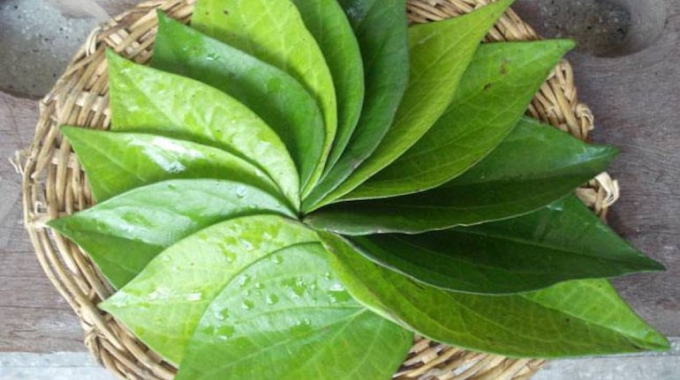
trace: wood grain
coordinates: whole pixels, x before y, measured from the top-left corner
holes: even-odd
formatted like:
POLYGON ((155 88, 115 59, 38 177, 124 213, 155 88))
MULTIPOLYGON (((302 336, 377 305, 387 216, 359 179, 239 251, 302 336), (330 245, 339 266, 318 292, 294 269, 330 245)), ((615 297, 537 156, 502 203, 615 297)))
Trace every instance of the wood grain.
POLYGON ((0 92, 0 304, 0 316, 3 326, 0 330, 0 351, 48 352, 55 351, 81 351, 85 349, 82 343, 82 329, 70 308, 48 281, 38 263, 22 223, 21 193, 20 177, 9 160, 17 150, 27 146, 32 139, 33 129, 38 117, 37 103, 31 100, 19 99, 0 92))

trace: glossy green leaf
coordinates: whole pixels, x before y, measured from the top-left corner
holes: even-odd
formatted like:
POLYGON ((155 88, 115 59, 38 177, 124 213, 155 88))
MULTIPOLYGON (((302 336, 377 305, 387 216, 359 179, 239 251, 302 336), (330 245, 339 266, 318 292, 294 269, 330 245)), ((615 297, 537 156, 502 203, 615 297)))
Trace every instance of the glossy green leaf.
POLYGON ((176 242, 204 228, 221 221, 246 215, 269 212, 295 218, 294 214, 281 200, 253 186, 231 181, 207 179, 183 179, 166 181, 135 189, 107 200, 88 209, 66 217, 50 221, 48 225, 70 239, 86 251, 112 285, 118 289, 130 282, 159 253, 176 242))
POLYGON ((460 82, 461 78, 479 45, 481 39, 513 0, 502 0, 460 17, 431 23, 415 25, 409 29, 410 80, 404 96, 400 104, 393 124, 372 155, 365 161, 335 190, 322 203, 326 203, 345 195, 395 160, 420 139, 440 117, 451 102, 460 82))
POLYGON ((334 86, 337 99, 338 121, 337 133, 330 154, 326 163, 325 174, 335 164, 347 145, 360 117, 364 98, 364 73, 361 53, 359 45, 352 28, 342 8, 336 0, 293 0, 300 12, 306 26, 317 42, 323 53, 333 78, 334 86))
POLYGON ((588 145, 555 128, 543 125, 525 117, 507 138, 492 153, 466 173, 435 189, 416 194, 379 200, 346 202, 324 208, 307 217, 307 222, 315 227, 348 235, 361 235, 392 232, 417 233, 427 231, 504 219, 534 211, 563 197, 604 170, 616 155, 617 151, 611 147, 588 145))
POLYGON ((407 85, 409 69, 407 24, 405 0, 340 0, 339 2, 346 12, 360 46, 363 63, 365 86, 365 96, 361 116, 348 145, 336 163, 308 196, 303 201, 303 207, 306 211, 311 209, 350 175, 358 165, 371 155, 382 139, 392 123, 397 109, 407 85))
POLYGON ((433 340, 472 350, 477 350, 514 357, 539 357, 548 358, 600 354, 636 352, 647 350, 666 350, 669 346, 667 340, 635 315, 606 280, 585 280, 564 282, 541 291, 505 296, 485 296, 447 291, 416 282, 398 273, 382 267, 366 259, 340 238, 329 233, 321 233, 322 240, 338 259, 336 271, 347 288, 355 298, 383 315, 388 315, 402 324, 433 340))
POLYGON ((286 145, 299 171, 301 184, 306 184, 310 179, 321 157, 325 134, 323 117, 314 98, 290 75, 243 52, 204 35, 178 22, 159 12, 159 28, 154 46, 152 66, 159 69, 195 79, 221 90, 245 105, 253 111, 276 132, 286 145))
POLYGON ((277 261, 276 251, 294 245, 317 242, 318 238, 314 232, 291 220, 273 215, 257 215, 232 219, 207 227, 169 247, 152 260, 140 274, 99 307, 112 314, 130 328, 133 333, 156 352, 175 364, 179 363, 199 321, 211 303, 232 280, 248 281, 242 273, 255 262, 268 257, 277 261))
MULTIPOLYGON (((191 25, 204 33, 258 58, 285 71, 298 80, 315 98, 324 115, 325 125, 325 138, 322 158, 318 163, 318 175, 322 170, 336 135, 338 120, 336 98, 332 75, 322 52, 311 33, 307 29, 299 12, 291 0, 203 0, 196 3, 191 25)), ((313 184, 319 178, 312 178, 313 184)))
POLYGON ((229 180, 242 183, 265 190, 271 194, 279 194, 278 188, 263 171, 242 159, 223 150, 187 141, 140 133, 119 133, 74 127, 63 127, 61 131, 69 141, 86 173, 91 190, 95 198, 100 202, 127 191, 135 188, 170 179, 189 178, 209 178, 229 180))
POLYGON ((641 254, 620 238, 575 197, 571 196, 536 212, 521 217, 464 228, 458 228, 412 235, 398 234, 373 235, 353 238, 352 241, 366 257, 378 263, 429 285, 455 291, 486 294, 505 294, 537 290, 567 280, 595 278, 605 278, 643 271, 664 270, 663 266, 641 254))
POLYGON ((530 101, 566 51, 573 47, 573 42, 566 40, 549 40, 545 41, 483 44, 479 49, 466 72, 453 101, 447 111, 419 141, 397 160, 349 194, 345 199, 363 199, 410 194, 436 187, 461 174, 487 155, 510 133, 524 113, 530 101))
POLYGON ((110 104, 112 115, 112 129, 117 131, 148 132, 162 134, 220 148, 256 165, 277 183, 283 193, 297 209, 299 202, 299 178, 294 164, 284 144, 275 132, 250 110, 235 99, 212 87, 191 79, 132 63, 109 51, 107 55, 109 70, 110 104))
POLYGON ((231 279, 207 309, 197 327, 180 367, 177 380, 279 379, 284 380, 312 379, 317 378, 354 380, 358 378, 389 380, 398 368, 412 344, 413 334, 389 321, 376 315, 353 300, 341 284, 331 273, 329 254, 319 243, 293 246, 277 252, 279 259, 257 261, 231 279))
POLYGON ((403 359, 411 343, 412 335, 395 325, 373 314, 355 302, 331 271, 328 252, 320 245, 314 232, 297 223, 281 217, 260 215, 234 219, 208 227, 168 248, 149 264, 140 275, 100 306, 123 322, 143 341, 169 361, 181 364, 178 379, 212 379, 253 377, 274 378, 306 378, 331 362, 339 374, 365 370, 379 378, 388 379, 403 359))

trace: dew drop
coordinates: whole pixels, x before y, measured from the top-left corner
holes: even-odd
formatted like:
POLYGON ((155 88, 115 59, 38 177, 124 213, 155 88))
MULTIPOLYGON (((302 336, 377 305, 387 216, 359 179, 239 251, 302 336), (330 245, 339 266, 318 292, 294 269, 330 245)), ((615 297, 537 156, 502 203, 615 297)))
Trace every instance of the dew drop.
POLYGON ((253 309, 255 305, 254 304, 251 300, 244 300, 242 304, 241 305, 243 309, 247 310, 251 310, 253 309))
POLYGON ((277 303, 278 303, 279 299, 275 294, 268 294, 266 298, 266 303, 269 305, 273 305, 277 303))

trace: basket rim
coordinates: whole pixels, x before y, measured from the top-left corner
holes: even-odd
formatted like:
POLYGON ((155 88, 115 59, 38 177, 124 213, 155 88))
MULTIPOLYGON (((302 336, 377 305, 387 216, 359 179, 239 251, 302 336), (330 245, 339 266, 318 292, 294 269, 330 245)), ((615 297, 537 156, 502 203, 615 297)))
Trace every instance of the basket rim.
MULTIPOLYGON (((139 4, 94 29, 87 40, 75 54, 70 63, 51 91, 40 102, 40 117, 32 143, 24 155, 22 177, 22 198, 24 209, 24 223, 40 264, 51 282, 76 313, 85 331, 85 344, 98 361, 120 378, 171 380, 176 369, 143 345, 129 331, 110 316, 97 308, 97 303, 112 293, 112 288, 80 249, 45 226, 46 222, 54 218, 75 212, 93 203, 85 178, 67 143, 62 140, 58 127, 63 124, 72 124, 94 128, 105 128, 110 122, 107 93, 108 89, 103 54, 107 47, 141 64, 149 60, 155 31, 155 11, 160 8, 173 17, 185 22, 189 21, 195 0, 151 0, 139 4)), ((537 359, 510 359, 495 355, 480 354, 420 339, 415 342, 411 353, 394 377, 400 379, 451 374, 464 363, 475 363, 464 372, 470 374, 465 379, 493 379, 503 376, 516 379, 527 379, 545 362, 537 359)), ((529 115, 563 130, 583 140, 588 140, 590 131, 594 128, 593 116, 588 107, 578 101, 572 68, 565 59, 555 69, 537 95, 528 110, 529 115)), ((465 13, 492 1, 486 0, 407 0, 410 22, 425 22, 465 13)), ((580 198, 604 219, 608 209, 618 197, 618 184, 604 173, 576 192, 580 198)), ((535 40, 541 38, 512 11, 508 10, 488 36, 489 41, 535 40)))

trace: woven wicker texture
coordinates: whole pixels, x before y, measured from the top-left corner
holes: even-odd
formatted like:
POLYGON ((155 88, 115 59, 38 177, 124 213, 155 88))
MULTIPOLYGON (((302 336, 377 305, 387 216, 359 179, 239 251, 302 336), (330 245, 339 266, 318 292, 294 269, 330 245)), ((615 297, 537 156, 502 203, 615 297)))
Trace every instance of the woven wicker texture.
MULTIPOLYGON (((147 348, 110 316, 97 309, 96 305, 112 293, 112 289, 84 253, 67 240, 45 228, 45 222, 89 207, 93 202, 85 176, 69 145, 60 134, 58 127, 65 124, 101 129, 108 128, 110 121, 105 53, 107 47, 139 63, 146 63, 151 56, 156 27, 155 9, 160 8, 173 17, 185 21, 190 19, 194 0, 157 0, 143 3, 94 30, 50 93, 41 102, 41 115, 32 145, 23 155, 24 169, 23 197, 26 226, 40 262, 48 277, 77 314, 85 332, 85 344, 96 358, 121 379, 173 379, 176 370, 147 348)), ((444 380, 455 379, 527 379, 543 364, 542 360, 513 360, 498 356, 475 353, 439 344, 419 338, 395 378, 444 380)), ((593 117, 588 107, 578 102, 571 67, 565 60, 556 68, 535 98, 528 111, 530 115, 585 140, 593 126, 593 117)), ((411 22, 418 23, 461 15, 485 4, 488 0, 408 0, 408 14, 411 22)), ((603 173, 585 187, 578 190, 578 195, 602 217, 618 195, 617 184, 603 173)), ((534 31, 510 9, 486 38, 490 41, 539 39, 534 31)))

